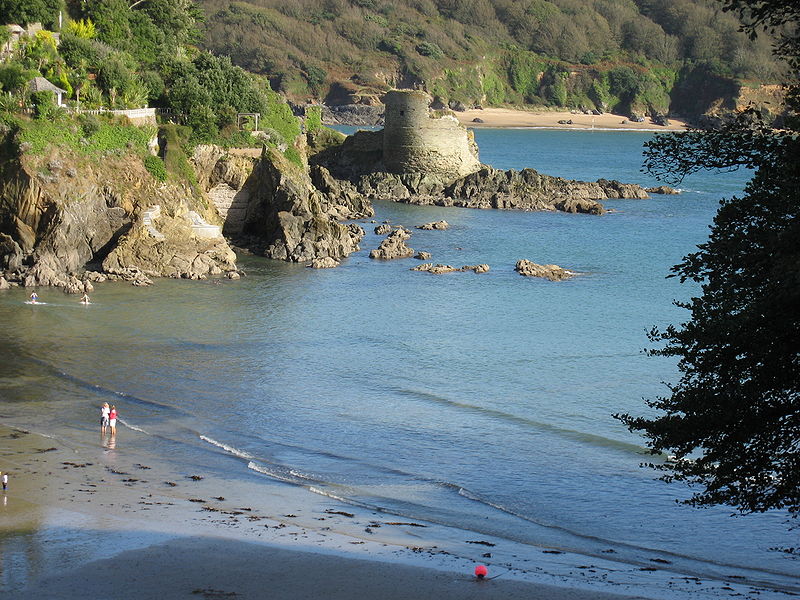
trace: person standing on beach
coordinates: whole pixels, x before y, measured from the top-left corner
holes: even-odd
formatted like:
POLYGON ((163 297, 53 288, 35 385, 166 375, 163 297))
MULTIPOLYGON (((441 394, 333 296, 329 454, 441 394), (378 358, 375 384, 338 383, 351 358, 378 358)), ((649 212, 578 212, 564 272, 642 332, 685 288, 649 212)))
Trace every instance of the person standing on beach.
POLYGON ((108 426, 110 425, 110 410, 108 402, 104 402, 101 407, 101 435, 104 435, 108 426))
POLYGON ((117 412, 115 405, 111 405, 109 415, 109 423, 111 434, 111 436, 115 436, 116 432, 117 412))
POLYGON ((4 493, 7 489, 8 481, 8 476, 7 472, 3 472, 5 473, 2 473, 2 485, 4 493))

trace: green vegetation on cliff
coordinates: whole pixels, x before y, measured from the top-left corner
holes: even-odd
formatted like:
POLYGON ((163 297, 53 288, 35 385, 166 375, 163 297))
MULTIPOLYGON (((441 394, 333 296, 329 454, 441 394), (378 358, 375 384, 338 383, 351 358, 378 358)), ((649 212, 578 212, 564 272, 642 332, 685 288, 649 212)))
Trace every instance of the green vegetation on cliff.
MULTIPOLYGON (((150 0, 130 3, 125 0, 96 0, 90 3, 53 0, 0 0, 0 22, 29 26, 34 19, 57 30, 61 13, 61 31, 31 28, 21 38, 12 40, 8 28, 0 28, 11 48, 0 57, 0 114, 33 112, 34 121, 26 124, 22 135, 32 138, 27 147, 39 151, 48 143, 70 146, 83 139, 82 153, 92 150, 95 137, 78 131, 82 126, 64 117, 65 107, 74 112, 139 108, 152 105, 161 109, 162 119, 188 127, 183 146, 214 142, 226 146, 258 146, 263 143, 287 151, 301 131, 300 123, 282 96, 272 90, 268 78, 251 75, 223 56, 215 56, 196 47, 204 15, 194 3, 184 0, 150 0), (56 106, 52 91, 31 91, 31 80, 40 76, 64 92, 61 106, 56 106), (262 137, 253 137, 255 119, 244 114, 258 114, 262 137)), ((151 160, 151 170, 157 178, 164 175, 151 160)))

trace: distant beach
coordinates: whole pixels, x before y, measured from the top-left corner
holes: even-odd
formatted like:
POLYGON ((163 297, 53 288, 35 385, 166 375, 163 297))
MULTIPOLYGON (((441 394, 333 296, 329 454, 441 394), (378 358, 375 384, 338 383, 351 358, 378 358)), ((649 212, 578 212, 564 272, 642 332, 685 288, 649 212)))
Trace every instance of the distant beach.
POLYGON ((647 117, 644 122, 634 122, 622 116, 609 113, 598 115, 590 115, 565 111, 558 112, 540 111, 532 111, 503 108, 484 108, 455 113, 462 124, 472 127, 503 128, 524 128, 599 129, 607 130, 612 129, 644 131, 681 131, 687 129, 687 125, 685 121, 670 118, 667 126, 658 126, 647 117), (558 121, 569 121, 573 124, 562 124, 558 121), (477 118, 482 119, 482 123, 473 121, 477 118))

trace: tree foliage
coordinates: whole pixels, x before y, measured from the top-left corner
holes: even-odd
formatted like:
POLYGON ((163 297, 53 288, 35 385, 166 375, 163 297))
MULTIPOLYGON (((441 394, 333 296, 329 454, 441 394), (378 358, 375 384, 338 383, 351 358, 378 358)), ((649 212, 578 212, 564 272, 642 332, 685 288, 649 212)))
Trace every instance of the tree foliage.
MULTIPOLYGON (((452 77, 446 77, 445 70, 462 72, 458 87, 464 88, 471 79, 477 83, 477 95, 458 99, 481 102, 491 94, 501 93, 503 102, 549 102, 561 94, 538 95, 533 77, 520 78, 502 67, 510 63, 520 66, 527 62, 599 66, 597 73, 622 64, 645 70, 657 62, 676 71, 703 61, 716 60, 724 76, 776 81, 781 69, 771 54, 769 36, 751 40, 741 31, 735 15, 724 13, 714 0, 365 0, 198 0, 208 13, 203 44, 209 51, 230 56, 235 64, 270 77, 275 88, 301 96, 324 95, 324 90, 293 75, 310 64, 320 66, 341 81, 371 73, 397 73, 433 92, 434 85, 452 100, 464 93, 452 87, 452 77)), ((591 84, 575 96, 586 96, 591 84)))
POLYGON ((39 22, 46 26, 50 26, 57 23, 59 10, 63 7, 63 0, 0 0, 0 22, 7 24, 17 24, 24 26, 32 23, 39 22))
MULTIPOLYGON (((681 380, 670 388, 671 395, 647 402, 659 412, 652 418, 617 415, 631 430, 643 433, 653 453, 673 453, 674 459, 655 466, 667 481, 682 480, 701 487, 688 502, 699 505, 727 503, 746 513, 786 508, 795 516, 800 512, 800 314, 800 182, 800 140, 796 121, 789 120, 787 129, 776 131, 763 125, 757 112, 750 109, 719 131, 696 131, 659 137, 647 144, 645 168, 656 176, 677 181, 699 169, 728 170, 745 167, 755 171, 742 196, 723 200, 713 223, 708 241, 672 269, 675 276, 701 283, 702 294, 678 305, 690 311, 690 319, 681 325, 651 331, 651 341, 663 343, 650 354, 678 358, 681 380)), ((798 64, 797 40, 798 8, 793 2, 794 17, 787 20, 785 2, 724 0, 725 8, 743 12, 746 31, 760 24, 785 27, 776 51, 786 56, 794 67, 798 64)), ((795 79, 788 88, 789 97, 797 99, 798 85, 795 79)))

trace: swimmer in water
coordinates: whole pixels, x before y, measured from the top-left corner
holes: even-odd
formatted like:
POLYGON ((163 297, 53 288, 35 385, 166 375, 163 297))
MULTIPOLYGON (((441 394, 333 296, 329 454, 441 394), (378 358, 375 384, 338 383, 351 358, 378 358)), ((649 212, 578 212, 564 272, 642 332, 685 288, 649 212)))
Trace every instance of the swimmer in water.
POLYGON ((84 293, 80 301, 83 304, 89 304, 91 303, 88 294, 84 293))
POLYGON ((30 298, 31 303, 37 303, 38 299, 38 296, 35 291, 31 293, 30 298))

